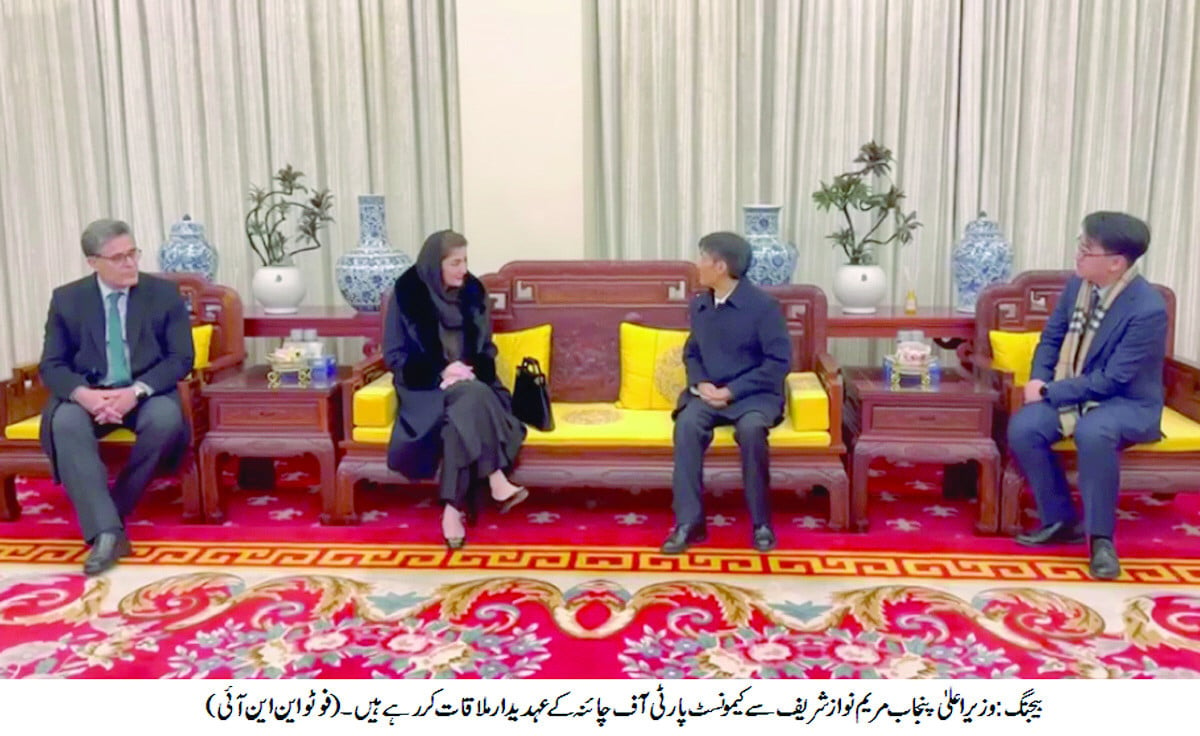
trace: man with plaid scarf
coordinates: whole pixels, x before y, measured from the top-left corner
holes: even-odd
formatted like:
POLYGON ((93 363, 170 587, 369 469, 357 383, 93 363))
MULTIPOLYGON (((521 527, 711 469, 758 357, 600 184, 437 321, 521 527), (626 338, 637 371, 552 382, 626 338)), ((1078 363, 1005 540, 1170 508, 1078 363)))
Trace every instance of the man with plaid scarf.
POLYGON ((1113 539, 1119 481, 1119 451, 1133 444, 1158 441, 1164 401, 1163 375, 1168 317, 1164 299, 1150 283, 1137 273, 1136 262, 1146 252, 1151 234, 1145 222, 1124 213, 1093 212, 1083 219, 1076 257, 1076 275, 1070 279, 1044 329, 1033 360, 1031 379, 1025 387, 1025 406, 1013 418, 1008 427, 1008 446, 1035 494, 1042 527, 1015 538, 1024 546, 1090 543, 1090 574, 1097 579, 1114 579, 1121 573, 1113 539), (1082 525, 1072 504, 1065 475, 1050 446, 1064 437, 1073 437, 1078 453, 1078 484, 1084 508, 1082 525))

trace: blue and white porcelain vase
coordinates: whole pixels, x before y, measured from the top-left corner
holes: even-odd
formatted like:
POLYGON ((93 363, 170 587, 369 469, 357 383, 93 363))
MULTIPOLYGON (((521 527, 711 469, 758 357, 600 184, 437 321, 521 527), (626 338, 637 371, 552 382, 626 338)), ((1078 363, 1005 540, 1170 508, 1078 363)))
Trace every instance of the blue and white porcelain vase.
POLYGON ((797 262, 798 252, 794 244, 780 241, 780 212, 782 207, 778 205, 743 205, 744 234, 752 249, 752 258, 749 270, 746 275, 751 282, 761 286, 785 285, 791 282, 797 262))
POLYGON ((340 256, 335 267, 337 284, 343 296, 356 310, 364 312, 378 312, 383 294, 405 270, 413 264, 411 258, 403 252, 390 248, 387 236, 384 197, 380 195, 359 195, 358 202, 360 229, 359 247, 340 256))
POLYGON ((997 223, 986 218, 986 213, 981 211, 977 219, 967 224, 963 238, 954 249, 952 259, 956 311, 974 313, 980 292, 988 285, 1008 281, 1011 275, 1013 258, 1010 244, 1005 240, 997 223))
POLYGON ((210 281, 215 281, 218 263, 218 253, 205 239, 204 228, 202 224, 191 219, 190 215, 185 214, 182 219, 171 226, 168 241, 161 246, 159 252, 159 268, 161 272, 188 272, 202 274, 210 281))

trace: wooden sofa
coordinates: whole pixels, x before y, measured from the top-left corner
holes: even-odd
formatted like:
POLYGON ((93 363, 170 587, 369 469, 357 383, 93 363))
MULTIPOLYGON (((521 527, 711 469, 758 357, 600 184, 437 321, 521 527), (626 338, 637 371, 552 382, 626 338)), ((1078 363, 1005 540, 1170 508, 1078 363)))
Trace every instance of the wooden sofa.
MULTIPOLYGON (((208 365, 197 370, 178 385, 186 420, 190 426, 192 443, 176 476, 182 487, 184 522, 202 522, 204 518, 195 452, 207 429, 207 415, 199 389, 200 385, 241 369, 245 359, 242 304, 236 291, 228 287, 211 284, 205 278, 192 274, 157 274, 177 282, 190 310, 193 326, 213 324, 208 365)), ((37 439, 38 418, 49 393, 41 382, 37 364, 15 367, 13 378, 0 383, 0 447, 0 520, 16 520, 20 514, 15 488, 16 476, 50 476, 50 464, 37 439)), ((132 447, 132 433, 118 430, 101 441, 102 455, 111 470, 119 467, 125 462, 132 447)))
MULTIPOLYGON (((1131 490, 1170 494, 1182 491, 1200 491, 1200 368, 1172 357, 1176 316, 1176 297, 1168 287, 1157 285, 1167 305, 1168 321, 1164 383, 1166 390, 1166 408, 1163 421, 1164 441, 1135 446, 1123 451, 1121 458, 1121 491, 1131 490)), ((1024 403, 1022 386, 1018 385, 1012 373, 995 369, 989 332, 996 330, 1015 332, 1034 332, 1043 329, 1072 271, 1030 271, 1018 275, 1011 283, 994 285, 984 290, 977 302, 973 363, 978 376, 998 390, 1001 398, 996 411, 995 438, 1003 453, 1006 444, 1007 421, 1024 403)), ((998 506, 995 499, 980 499, 981 527, 991 522, 1003 533, 1012 535, 1021 531, 1020 498, 1026 480, 1009 457, 1004 463, 998 506)), ((1055 445, 1072 484, 1077 483, 1074 446, 1068 439, 1055 445)))
MULTIPOLYGON (((493 303, 493 325, 498 334, 550 323, 553 327, 549 382, 556 418, 570 420, 571 412, 613 413, 620 387, 619 324, 626 321, 653 327, 685 329, 688 324, 687 303, 700 289, 694 264, 682 261, 636 262, 612 261, 510 262, 497 273, 482 277, 493 303)), ((825 353, 827 301, 821 289, 803 284, 769 289, 782 303, 793 345, 792 370, 815 373, 820 382, 804 377, 827 404, 818 420, 828 428, 822 446, 781 447, 772 432, 771 485, 775 492, 800 491, 819 486, 829 491, 831 507, 830 529, 845 529, 849 513, 848 482, 844 464, 845 448, 841 437, 843 385, 838 365, 825 353)), ((655 419, 663 428, 654 441, 614 446, 585 446, 557 442, 531 429, 514 471, 514 481, 532 487, 604 487, 626 489, 670 488, 673 465, 669 415, 655 419)), ((344 421, 347 428, 334 496, 326 501, 325 523, 355 523, 354 490, 359 481, 403 483, 407 480, 385 467, 387 429, 375 428, 373 442, 362 441, 366 433, 355 422, 355 393, 369 384, 391 387, 380 356, 356 366, 352 379, 344 385, 344 421)), ((738 448, 720 429, 704 465, 707 488, 741 489, 742 477, 738 448)))

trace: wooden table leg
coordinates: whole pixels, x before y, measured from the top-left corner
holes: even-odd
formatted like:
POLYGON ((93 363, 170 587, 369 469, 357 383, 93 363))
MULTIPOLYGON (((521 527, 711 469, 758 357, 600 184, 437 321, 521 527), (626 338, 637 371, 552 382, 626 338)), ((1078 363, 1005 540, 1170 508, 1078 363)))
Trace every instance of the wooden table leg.
POLYGON ((868 499, 867 495, 869 478, 869 469, 872 456, 866 447, 860 442, 853 452, 852 470, 850 479, 851 489, 850 529, 859 532, 865 532, 869 529, 868 508, 868 499))
POLYGON ((979 520, 976 526, 977 532, 981 534, 995 534, 999 529, 998 509, 999 462, 998 452, 982 453, 979 462, 978 486, 979 492, 979 520))
POLYGON ((225 515, 219 492, 218 461, 222 454, 207 437, 201 444, 200 451, 200 475, 202 494, 203 513, 206 522, 214 524, 224 523, 225 515))

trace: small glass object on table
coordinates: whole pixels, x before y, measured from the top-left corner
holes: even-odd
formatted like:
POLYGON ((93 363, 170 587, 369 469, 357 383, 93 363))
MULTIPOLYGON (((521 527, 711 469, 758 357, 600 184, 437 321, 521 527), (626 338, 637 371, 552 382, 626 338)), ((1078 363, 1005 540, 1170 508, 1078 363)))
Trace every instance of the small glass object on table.
POLYGON ((922 390, 930 390, 940 384, 941 371, 939 361, 932 353, 932 347, 923 341, 903 339, 898 342, 895 353, 884 357, 883 364, 884 380, 892 389, 913 388, 916 383, 922 390))
POLYGON ((266 357, 270 367, 267 376, 268 387, 273 389, 278 388, 285 384, 306 388, 312 380, 312 367, 300 348, 286 345, 273 351, 266 357))

